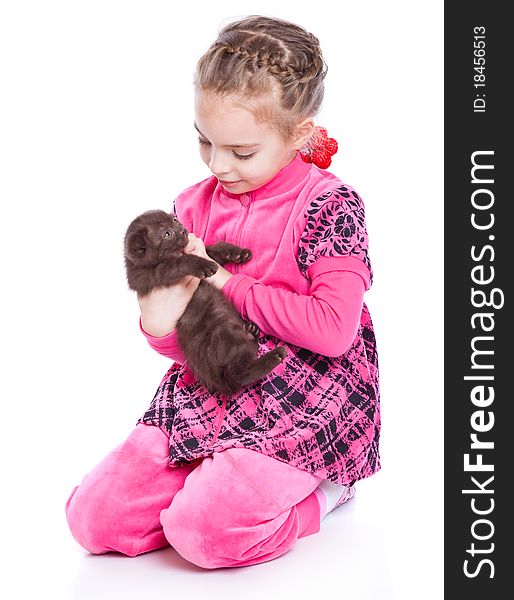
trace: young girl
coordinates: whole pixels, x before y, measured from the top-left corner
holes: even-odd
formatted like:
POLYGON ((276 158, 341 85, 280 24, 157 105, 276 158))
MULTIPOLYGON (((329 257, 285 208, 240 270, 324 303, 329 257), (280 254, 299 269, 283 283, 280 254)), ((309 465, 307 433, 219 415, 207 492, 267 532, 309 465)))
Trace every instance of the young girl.
POLYGON ((362 297, 372 281, 363 203, 356 191, 326 170, 337 143, 312 121, 323 100, 326 69, 317 38, 297 25, 275 18, 252 16, 227 25, 197 64, 195 79, 195 127, 199 135, 200 155, 213 175, 183 191, 175 200, 174 212, 191 234, 187 250, 208 258, 204 247, 221 239, 252 250, 253 256, 246 264, 227 264, 206 281, 222 290, 243 318, 259 326, 259 356, 280 344, 288 350, 282 363, 261 380, 230 396, 212 395, 194 379, 177 343, 175 326, 198 285, 200 279, 186 276, 178 285, 157 289, 139 301, 141 312, 139 327, 153 349, 174 361, 161 382, 149 408, 126 441, 114 450, 74 489, 66 505, 67 520, 76 541, 93 554, 117 551, 132 557, 170 544, 186 559, 204 568, 237 567, 269 561, 291 550, 297 539, 318 532, 324 515, 353 496, 355 483, 380 469, 378 444, 380 427, 377 351, 371 318, 362 297))

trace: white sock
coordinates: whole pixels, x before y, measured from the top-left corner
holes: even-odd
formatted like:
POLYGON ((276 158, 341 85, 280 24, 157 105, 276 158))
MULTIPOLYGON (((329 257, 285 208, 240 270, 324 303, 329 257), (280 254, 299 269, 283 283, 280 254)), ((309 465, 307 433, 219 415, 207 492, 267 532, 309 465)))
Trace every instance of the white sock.
POLYGON ((327 480, 323 480, 316 490, 315 490, 320 504, 321 518, 322 519, 336 507, 350 499, 355 493, 355 487, 353 486, 349 487, 334 483, 327 480))

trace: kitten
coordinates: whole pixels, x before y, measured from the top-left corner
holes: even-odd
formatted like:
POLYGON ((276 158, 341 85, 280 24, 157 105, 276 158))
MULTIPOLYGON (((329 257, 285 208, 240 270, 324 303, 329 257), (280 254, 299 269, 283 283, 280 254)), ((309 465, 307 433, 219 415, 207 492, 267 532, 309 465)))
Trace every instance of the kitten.
MULTIPOLYGON (((253 383, 275 368, 287 354, 286 347, 280 346, 257 358, 259 327, 252 322, 244 321, 221 291, 208 282, 202 280, 176 326, 178 343, 189 366, 197 378, 211 393, 218 392, 229 395, 239 391, 242 386, 253 383)), ((214 274, 220 265, 230 262, 244 263, 251 259, 252 251, 221 241, 206 247, 206 252, 214 261, 183 252, 188 243, 188 232, 176 217, 161 210, 150 210, 138 216, 128 227, 124 242, 125 263, 128 285, 141 296, 147 295, 153 288, 172 285, 188 274, 203 279, 214 274)))

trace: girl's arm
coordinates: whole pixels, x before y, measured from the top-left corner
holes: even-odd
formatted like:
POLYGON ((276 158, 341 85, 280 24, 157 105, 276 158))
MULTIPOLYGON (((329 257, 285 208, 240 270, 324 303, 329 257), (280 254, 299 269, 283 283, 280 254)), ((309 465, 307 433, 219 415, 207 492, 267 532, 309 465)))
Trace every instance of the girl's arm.
MULTIPOLYGON (((290 343, 327 356, 340 356, 351 346, 359 326, 365 287, 363 279, 358 275, 350 271, 332 271, 317 277, 313 282, 308 296, 267 286, 246 275, 230 275, 222 289, 223 293, 234 303, 244 318, 256 323, 263 332, 290 343), (246 285, 239 288, 239 295, 232 296, 233 291, 230 281, 235 279, 234 283, 243 278, 246 285)), ((140 329, 151 347, 160 354, 180 364, 184 363, 185 359, 179 346, 175 330, 161 337, 152 336, 144 330, 140 319, 140 329)))
POLYGON ((308 296, 262 284, 254 278, 247 275, 239 274, 232 275, 221 289, 228 299, 232 302, 243 318, 255 322, 264 333, 274 336, 282 340, 320 354, 333 357, 338 356, 346 352, 353 342, 359 326, 366 284, 362 276, 350 270, 343 270, 345 258, 338 258, 341 270, 318 271, 313 278, 308 296))
POLYGON ((176 329, 162 336, 154 336, 148 333, 143 327, 141 316, 139 322, 140 331, 142 332, 150 346, 158 353, 180 364, 184 364, 185 358, 178 344, 176 329))
MULTIPOLYGON (((191 276, 185 276, 176 284, 154 289, 144 297, 137 296, 141 312, 139 323, 140 330, 146 338, 150 346, 160 354, 181 364, 185 363, 185 358, 178 344, 176 329, 177 322, 187 307, 200 282, 199 278, 191 276)), ((184 249, 188 253, 195 254, 194 236, 190 233, 188 246, 184 249)))

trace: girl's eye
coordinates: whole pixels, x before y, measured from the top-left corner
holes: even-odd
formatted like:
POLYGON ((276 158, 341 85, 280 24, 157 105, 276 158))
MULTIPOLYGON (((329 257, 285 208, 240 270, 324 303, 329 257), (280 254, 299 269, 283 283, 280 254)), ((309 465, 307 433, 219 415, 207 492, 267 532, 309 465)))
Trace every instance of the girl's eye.
MULTIPOLYGON (((254 153, 247 155, 241 155, 233 151, 233 155, 237 158, 241 160, 245 160, 250 159, 256 154, 254 153)), ((199 144, 204 145, 210 145, 210 142, 208 142, 199 138, 198 140, 199 144)))

